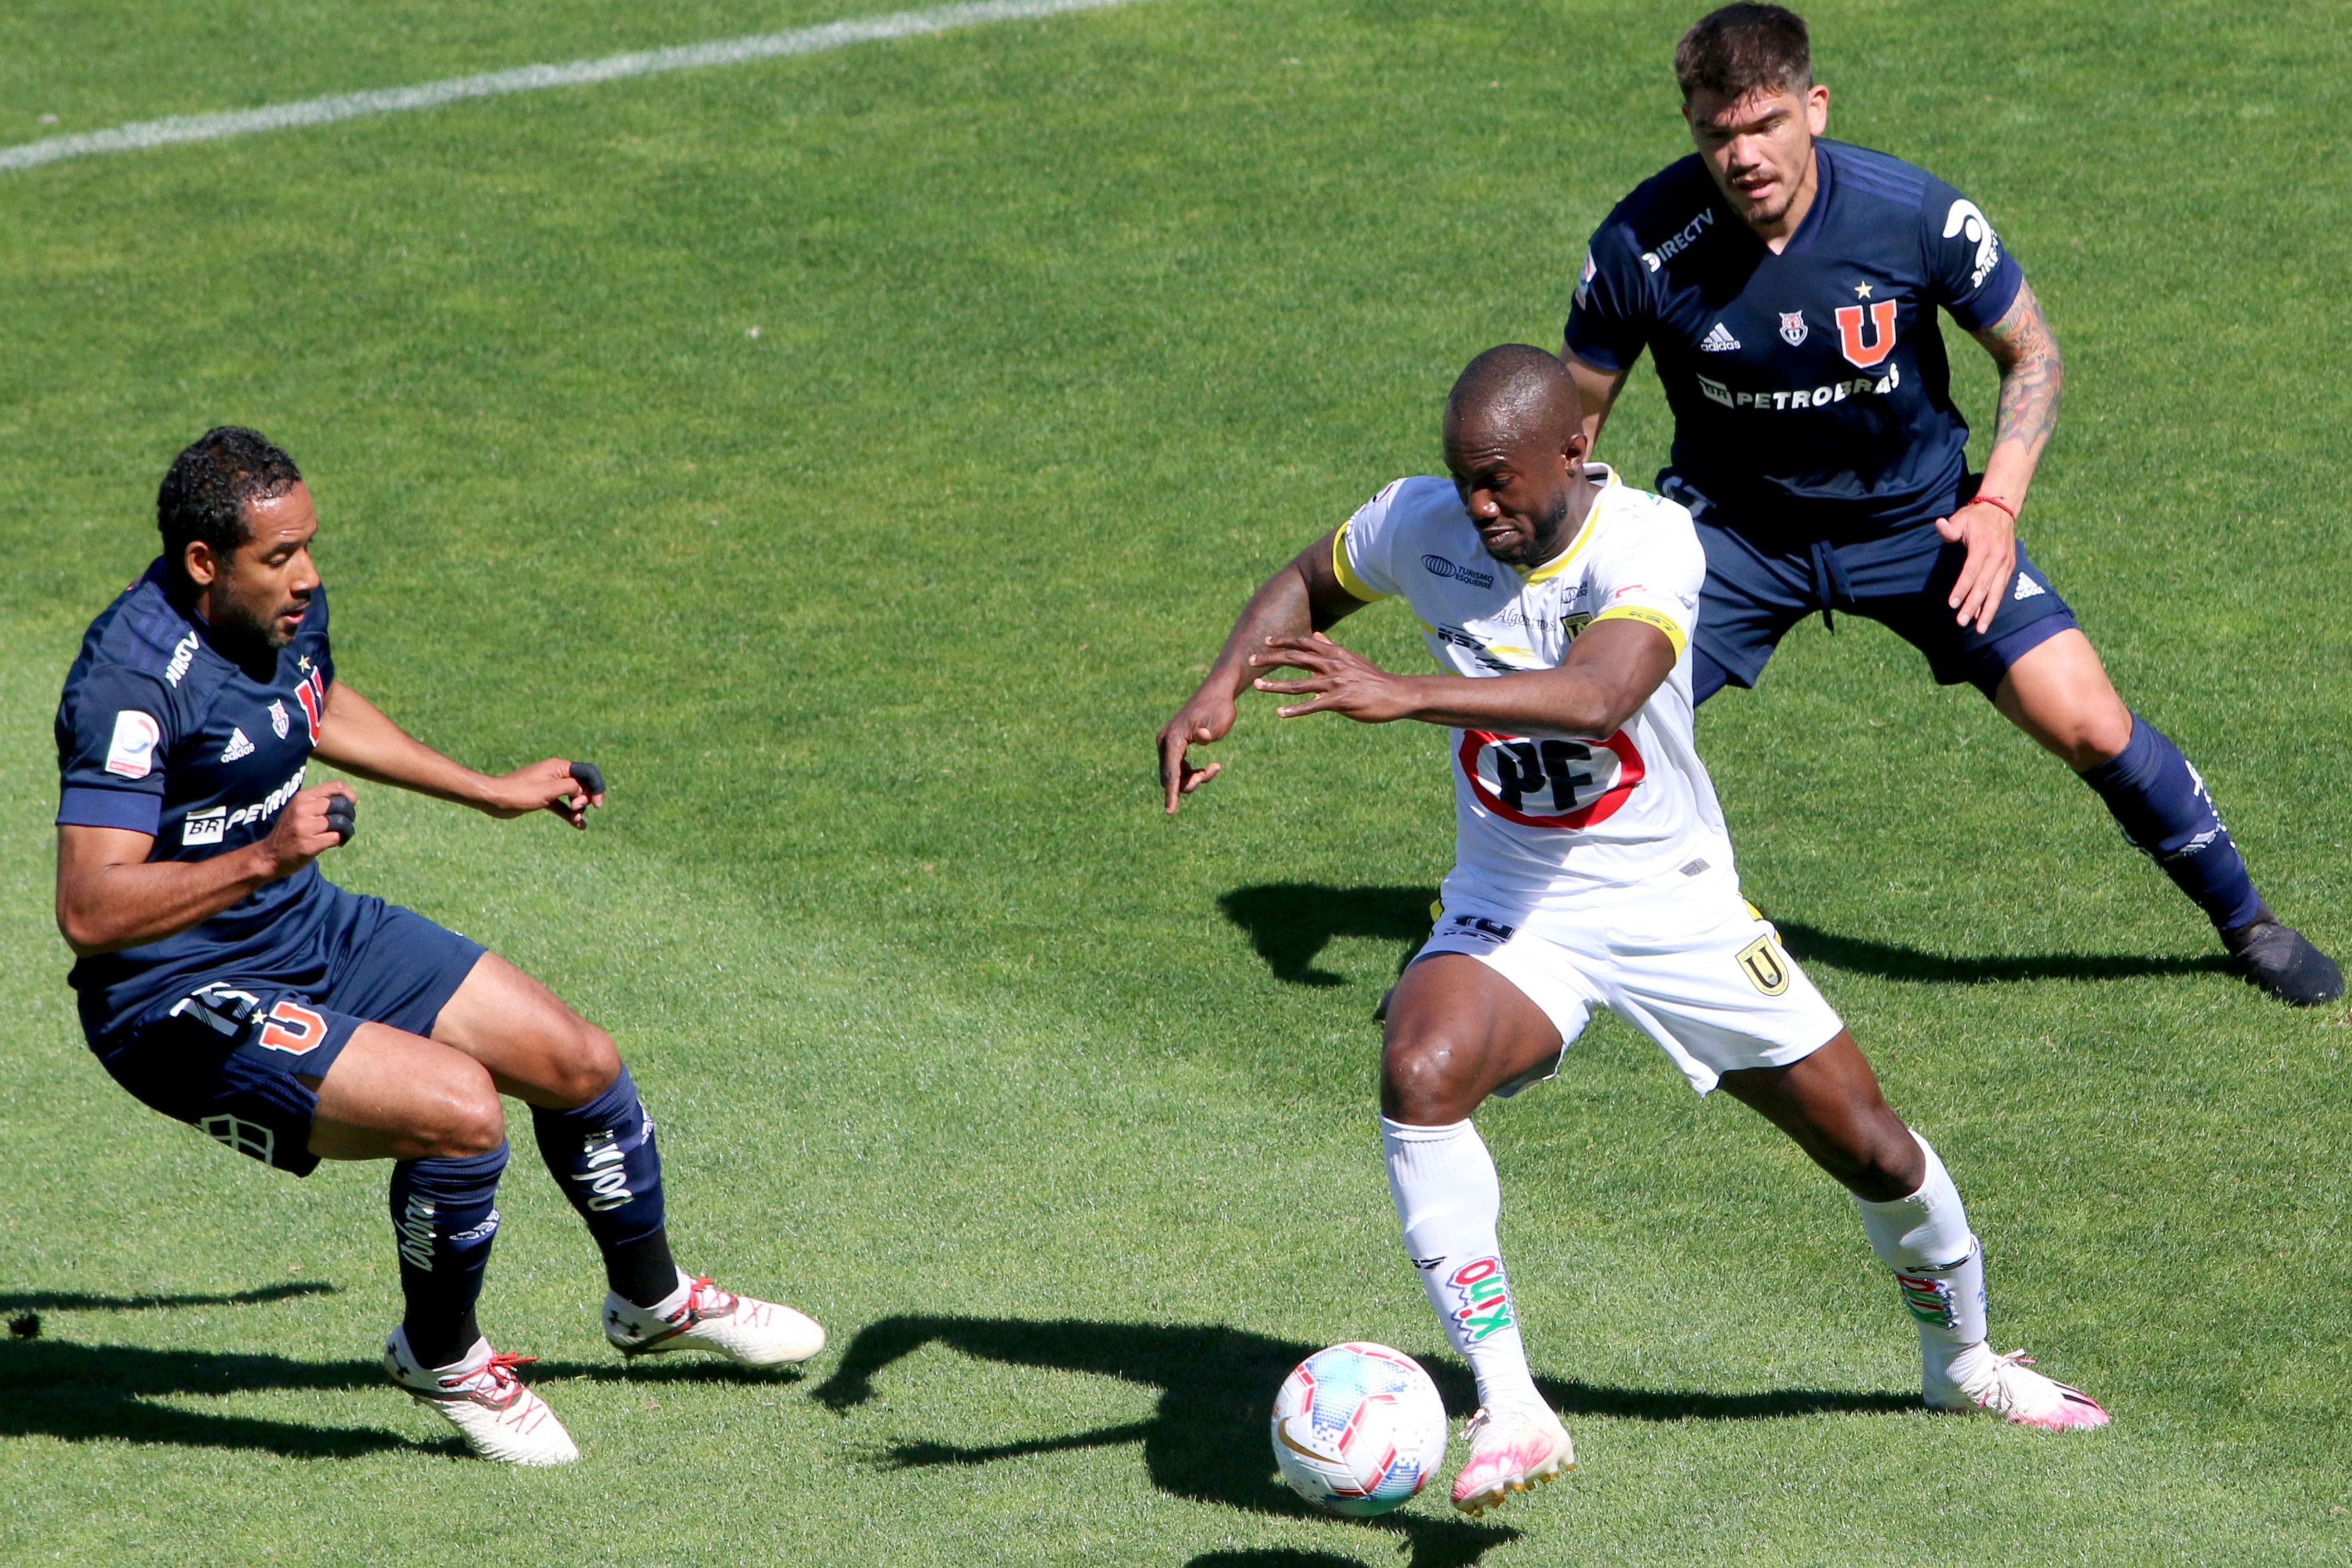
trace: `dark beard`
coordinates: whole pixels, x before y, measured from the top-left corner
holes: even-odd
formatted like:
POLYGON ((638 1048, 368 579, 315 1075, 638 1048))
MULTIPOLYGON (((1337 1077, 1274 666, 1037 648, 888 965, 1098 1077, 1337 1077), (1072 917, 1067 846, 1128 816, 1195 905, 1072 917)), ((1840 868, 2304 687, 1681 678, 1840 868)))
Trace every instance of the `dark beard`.
POLYGON ((1556 555, 1562 542, 1570 507, 1570 494, 1564 490, 1531 538, 1523 564, 1531 567, 1542 564, 1556 555))

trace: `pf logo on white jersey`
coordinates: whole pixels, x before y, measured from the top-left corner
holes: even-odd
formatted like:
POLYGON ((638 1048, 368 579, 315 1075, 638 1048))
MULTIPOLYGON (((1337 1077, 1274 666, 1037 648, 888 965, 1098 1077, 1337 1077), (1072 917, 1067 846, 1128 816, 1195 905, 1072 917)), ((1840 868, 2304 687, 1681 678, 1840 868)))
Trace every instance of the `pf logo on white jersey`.
POLYGON ((1644 763, 1630 737, 1622 730, 1601 741, 1551 737, 1534 739, 1465 730, 1456 759, 1474 794, 1487 811, 1530 828, 1575 831, 1597 825, 1619 810, 1645 776, 1644 763))
POLYGON ((2000 256, 2000 242, 1989 221, 1973 203, 1963 198, 1955 201, 1948 210, 1942 232, 1945 238, 1958 236, 1977 247, 1970 281, 1971 288, 1980 287, 1997 264, 2000 256))

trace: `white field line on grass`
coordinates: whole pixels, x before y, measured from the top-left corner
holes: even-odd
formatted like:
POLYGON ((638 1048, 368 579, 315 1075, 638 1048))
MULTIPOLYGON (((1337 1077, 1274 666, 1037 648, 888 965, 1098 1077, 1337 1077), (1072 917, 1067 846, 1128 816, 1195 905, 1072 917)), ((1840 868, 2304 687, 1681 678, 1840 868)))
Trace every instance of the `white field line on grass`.
POLYGON ((1134 0, 973 0, 922 10, 847 19, 798 29, 553 64, 539 64, 404 87, 329 96, 250 110, 166 118, 0 148, 0 171, 25 169, 72 158, 334 122, 361 117, 429 109, 453 102, 838 49, 857 44, 908 37, 1002 21, 1029 19, 1130 4, 1134 0))

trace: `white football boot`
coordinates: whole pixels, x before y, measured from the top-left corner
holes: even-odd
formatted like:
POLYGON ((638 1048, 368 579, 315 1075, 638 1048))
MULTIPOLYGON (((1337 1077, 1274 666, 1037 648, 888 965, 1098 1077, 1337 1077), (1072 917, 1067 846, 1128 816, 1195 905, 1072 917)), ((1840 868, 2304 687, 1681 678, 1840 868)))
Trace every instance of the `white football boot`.
POLYGON ((486 1338, 478 1340, 456 1364, 436 1369, 422 1368, 410 1354, 404 1328, 395 1326, 388 1341, 383 1363, 390 1378, 421 1402, 432 1406, 456 1427, 475 1454, 487 1458, 519 1465, 551 1466, 569 1463, 580 1457, 576 1445, 545 1402, 525 1386, 513 1369, 532 1357, 493 1353, 486 1338))
POLYGON ((1455 1509, 1475 1517, 1502 1503, 1509 1493, 1523 1492, 1575 1467, 1572 1441, 1554 1412, 1540 1404, 1481 1407, 1467 1422, 1464 1435, 1471 1448, 1454 1483, 1452 1500, 1455 1509))
POLYGON ((2012 1424, 2044 1430, 2090 1429, 2107 1426, 2110 1415, 2085 1393, 2032 1370, 2032 1359, 2020 1351, 1995 1356, 1981 1343, 1963 1354, 1957 1379, 1930 1379, 1922 1395, 1929 1407, 1941 1410, 1979 1411, 1999 1416, 2012 1424))
POLYGON ((802 1362, 816 1354, 827 1342, 824 1330, 812 1319, 788 1306, 734 1294, 718 1288, 709 1277, 689 1277, 680 1271, 678 1304, 667 1312, 634 1305, 617 1294, 608 1292, 602 1317, 607 1339, 626 1356, 698 1349, 717 1354, 741 1364, 758 1366, 802 1362))

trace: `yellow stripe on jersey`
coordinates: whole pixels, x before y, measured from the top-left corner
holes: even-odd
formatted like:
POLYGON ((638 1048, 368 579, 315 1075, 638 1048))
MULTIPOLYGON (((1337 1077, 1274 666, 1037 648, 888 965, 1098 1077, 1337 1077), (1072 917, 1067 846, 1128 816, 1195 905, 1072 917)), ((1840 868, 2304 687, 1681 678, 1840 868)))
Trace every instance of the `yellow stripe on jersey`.
POLYGON ((1349 525, 1344 522, 1333 536, 1332 562, 1335 578, 1347 592, 1364 602, 1374 602, 1387 596, 1364 582, 1348 562, 1346 545, 1349 525))
POLYGON ((1646 607, 1634 605, 1620 605, 1603 611, 1593 617, 1593 623, 1620 619, 1634 621, 1655 628, 1665 633, 1678 658, 1685 649, 1687 644, 1686 634, 1673 618, 1662 612, 1646 607))
POLYGON ((1611 499, 1610 492, 1617 487, 1619 481, 1612 468, 1591 504, 1583 526, 1568 549, 1549 561, 1523 574, 1525 580, 1531 584, 1546 581, 1562 572, 1591 540, 1595 534, 1604 507, 1611 499))

